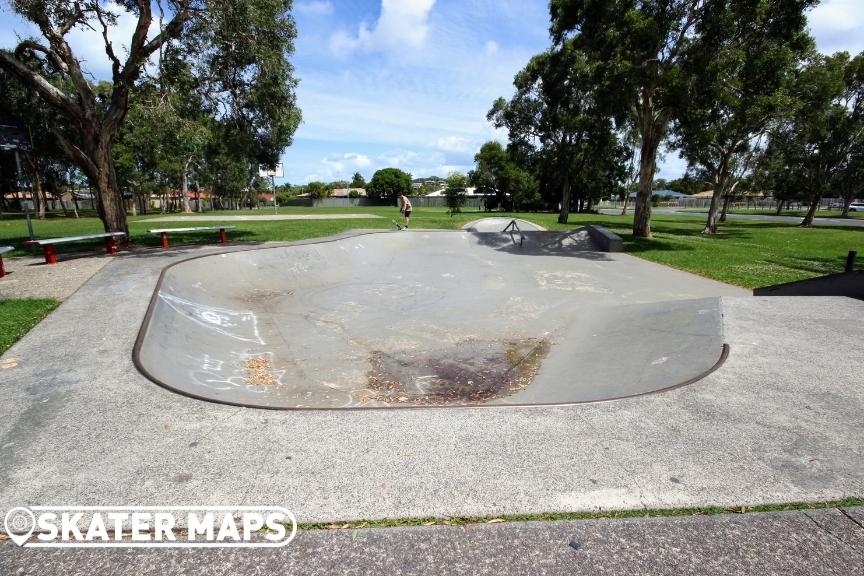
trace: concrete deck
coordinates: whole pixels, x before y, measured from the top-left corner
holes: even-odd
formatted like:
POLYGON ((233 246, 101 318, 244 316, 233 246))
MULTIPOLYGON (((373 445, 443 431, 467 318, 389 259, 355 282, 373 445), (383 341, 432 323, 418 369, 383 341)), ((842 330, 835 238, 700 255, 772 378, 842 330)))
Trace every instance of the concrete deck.
MULTIPOLYGON (((222 405, 187 398, 151 383, 134 368, 130 352, 161 269, 188 256, 184 250, 118 256, 2 357, 17 360, 0 371, 0 512, 17 505, 208 505, 274 504, 290 508, 301 522, 369 518, 519 513, 678 506, 732 505, 836 499, 864 494, 864 388, 861 383, 864 302, 841 298, 760 298, 723 296, 724 334, 732 352, 723 367, 698 383, 667 392, 617 401, 560 407, 457 408, 372 411, 279 412, 222 405)), ((605 264, 664 278, 681 291, 700 278, 616 253, 605 264)), ((215 253, 216 248, 196 249, 194 254, 215 253)))

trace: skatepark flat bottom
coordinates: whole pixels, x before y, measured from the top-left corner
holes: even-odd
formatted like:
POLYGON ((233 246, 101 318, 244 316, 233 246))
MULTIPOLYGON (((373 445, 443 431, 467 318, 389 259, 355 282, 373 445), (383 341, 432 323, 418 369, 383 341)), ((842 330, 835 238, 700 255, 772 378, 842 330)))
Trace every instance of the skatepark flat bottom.
POLYGON ((583 229, 570 232, 522 231, 518 232, 410 231, 353 234, 306 244, 238 251, 188 259, 164 269, 135 346, 135 364, 150 379, 184 395, 231 404, 268 408, 371 408, 431 406, 558 404, 607 400, 660 391, 692 382, 715 369, 725 356, 720 297, 732 292, 721 284, 675 273, 658 275, 640 263, 612 259, 596 249, 583 229))

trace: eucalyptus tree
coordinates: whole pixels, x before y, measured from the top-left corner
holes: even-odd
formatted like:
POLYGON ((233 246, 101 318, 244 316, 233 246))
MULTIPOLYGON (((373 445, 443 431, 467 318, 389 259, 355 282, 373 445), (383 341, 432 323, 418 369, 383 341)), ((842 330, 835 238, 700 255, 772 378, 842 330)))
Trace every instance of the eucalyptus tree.
POLYGON ((62 149, 80 166, 95 187, 100 215, 106 231, 126 231, 126 215, 112 154, 113 143, 127 115, 130 98, 143 70, 169 42, 175 42, 183 57, 194 64, 193 71, 200 78, 204 93, 213 100, 216 114, 232 132, 233 141, 254 152, 259 162, 274 165, 281 150, 289 144, 300 118, 294 91, 296 84, 287 56, 292 52, 296 30, 290 14, 291 0, 164 0, 156 3, 146 0, 107 3, 100 0, 12 0, 11 9, 36 26, 41 38, 24 38, 13 51, 0 50, 0 66, 14 74, 21 83, 35 92, 66 121, 69 131, 54 130, 54 135, 62 149), (80 60, 67 39, 75 29, 92 29, 100 33, 104 50, 111 66, 111 89, 104 99, 99 99, 80 60), (134 30, 122 49, 112 43, 109 33, 123 12, 135 20, 134 30), (28 58, 37 58, 62 82, 54 82, 24 61, 28 58), (151 26, 158 24, 158 32, 150 34, 151 26))
POLYGON ((532 58, 524 69, 517 73, 514 82, 516 89, 514 96, 508 101, 502 98, 495 101, 487 117, 497 127, 507 127, 511 147, 525 155, 542 158, 541 162, 549 165, 545 173, 555 175, 555 182, 550 183, 560 190, 559 223, 567 223, 571 204, 571 191, 576 177, 589 168, 595 153, 614 137, 612 118, 604 113, 598 101, 592 82, 594 71, 586 53, 573 42, 565 42, 532 58))
POLYGON ((666 136, 674 114, 682 105, 682 88, 685 84, 684 67, 706 0, 551 0, 550 5, 552 37, 557 46, 573 41, 586 52, 595 66, 594 83, 600 100, 621 122, 634 121, 640 137, 639 181, 634 214, 633 234, 638 237, 651 237, 651 200, 658 150, 666 136))
POLYGON ((752 172, 752 181, 755 188, 763 192, 769 192, 776 203, 776 214, 780 215, 784 208, 789 202, 801 199, 800 183, 803 179, 803 175, 799 171, 799 166, 787 162, 788 155, 781 145, 786 141, 778 135, 778 129, 771 130, 775 137, 770 138, 766 146, 756 155, 752 172))
POLYGON ((686 88, 687 106, 680 106, 675 116, 674 144, 687 160, 690 167, 701 172, 715 187, 703 233, 717 233, 719 202, 723 198, 722 222, 734 189, 748 171, 754 148, 773 120, 790 112, 795 102, 788 88, 795 69, 813 47, 813 42, 806 30, 805 10, 815 4, 816 0, 758 0, 750 2, 731 0, 707 0, 687 57, 682 66, 687 81, 686 88))
POLYGON ((355 172, 350 183, 350 188, 366 188, 366 182, 364 178, 360 172, 355 172))
MULTIPOLYGON (((8 71, 0 69, 0 99, 3 103, 3 120, 17 122, 30 134, 30 149, 18 155, 22 170, 26 171, 36 215, 40 219, 45 217, 47 205, 46 181, 52 178, 56 180, 59 173, 67 171, 65 165, 69 162, 51 134, 52 127, 56 125, 58 120, 57 115, 52 109, 42 103, 37 96, 22 86, 8 71)), ((18 192, 20 186, 18 168, 12 154, 2 153, 9 156, 8 175, 10 179, 10 191, 18 192)), ((40 63, 32 59, 25 64, 35 69, 39 69, 40 63)))
POLYGON ((781 166, 798 176, 794 183, 810 204, 801 226, 811 225, 822 198, 842 187, 842 181, 847 171, 854 170, 855 154, 860 151, 864 135, 864 53, 852 58, 845 51, 829 56, 815 54, 797 76, 795 90, 799 103, 791 117, 778 123, 769 133, 770 145, 782 158, 781 166))
POLYGON ((851 203, 857 198, 864 197, 864 142, 858 142, 851 151, 848 162, 837 178, 837 188, 840 192, 843 201, 841 217, 848 217, 851 203))
POLYGON ((538 201, 538 183, 535 177, 528 171, 519 166, 511 157, 510 151, 496 141, 490 141, 483 144, 478 152, 474 157, 475 167, 468 175, 471 184, 477 187, 495 191, 495 198, 487 198, 485 206, 487 210, 502 208, 506 210, 532 208, 536 208, 538 201))

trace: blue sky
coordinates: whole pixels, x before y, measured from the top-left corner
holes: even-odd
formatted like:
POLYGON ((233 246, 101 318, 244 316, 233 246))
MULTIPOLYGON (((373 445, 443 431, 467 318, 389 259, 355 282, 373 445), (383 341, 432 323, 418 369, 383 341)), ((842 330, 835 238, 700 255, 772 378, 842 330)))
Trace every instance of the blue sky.
MULTIPOLYGON (((476 150, 488 139, 506 140, 506 133, 494 130, 484 118, 494 99, 512 94, 512 78, 531 56, 549 47, 547 0, 295 0, 294 12, 299 32, 293 60, 300 83, 298 96, 304 119, 295 136, 295 143, 283 155, 286 182, 303 183, 313 180, 347 179, 357 170, 368 179, 379 168, 396 166, 417 176, 445 175, 452 170, 470 170, 476 150)), ((856 54, 864 49, 864 0, 826 0, 810 14, 810 25, 820 50, 829 53, 844 49, 856 54)), ((70 42, 95 78, 109 77, 108 67, 98 38, 85 31, 74 31, 70 42)), ((0 15, 0 46, 11 47, 17 34, 33 34, 32 28, 4 10, 0 15)), ((659 177, 674 178, 684 172, 685 164, 671 152, 659 162, 659 177)), ((131 35, 132 18, 121 18, 112 36, 120 43, 131 35)))

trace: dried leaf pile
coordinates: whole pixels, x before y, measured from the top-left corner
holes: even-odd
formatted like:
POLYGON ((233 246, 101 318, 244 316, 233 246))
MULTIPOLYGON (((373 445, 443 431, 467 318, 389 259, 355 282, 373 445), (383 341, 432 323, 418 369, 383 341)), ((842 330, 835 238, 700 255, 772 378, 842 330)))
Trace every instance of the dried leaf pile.
POLYGON ((273 367, 270 361, 266 357, 260 356, 251 357, 244 361, 242 365, 246 372, 244 383, 248 385, 273 385, 279 383, 273 374, 273 367))

